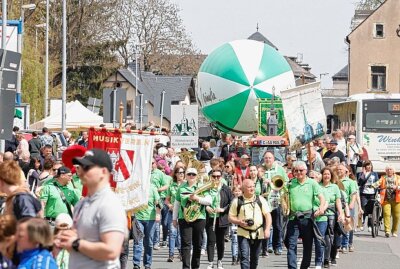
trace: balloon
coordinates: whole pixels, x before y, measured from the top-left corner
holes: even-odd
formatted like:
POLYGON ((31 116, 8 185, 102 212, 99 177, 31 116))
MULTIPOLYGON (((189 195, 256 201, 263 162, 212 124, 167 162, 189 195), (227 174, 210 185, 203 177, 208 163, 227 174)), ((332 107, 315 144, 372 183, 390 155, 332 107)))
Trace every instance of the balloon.
POLYGON ((225 44, 214 50, 204 61, 200 68, 198 75, 198 87, 196 92, 200 107, 202 112, 208 121, 221 131, 238 135, 246 135, 254 133, 258 130, 258 121, 256 116, 258 109, 257 98, 270 98, 274 90, 275 95, 279 96, 281 90, 293 88, 295 85, 294 75, 289 64, 286 60, 277 50, 266 44, 261 42, 250 40, 237 40, 225 44))

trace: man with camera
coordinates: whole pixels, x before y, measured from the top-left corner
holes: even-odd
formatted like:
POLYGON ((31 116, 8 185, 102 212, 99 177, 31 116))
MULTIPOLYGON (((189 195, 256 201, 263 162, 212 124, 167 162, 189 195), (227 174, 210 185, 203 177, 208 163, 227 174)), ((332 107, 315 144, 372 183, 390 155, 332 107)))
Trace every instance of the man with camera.
POLYGON ((325 206, 325 200, 320 185, 314 180, 307 177, 307 167, 306 163, 302 161, 299 161, 294 164, 293 169, 294 177, 288 186, 290 201, 290 213, 285 240, 285 244, 288 250, 287 259, 289 269, 297 269, 297 241, 300 236, 302 238, 303 248, 303 256, 300 268, 303 269, 309 268, 311 262, 313 238, 317 235, 314 231, 315 227, 313 218, 324 214, 325 206), (314 199, 319 199, 320 205, 318 209, 314 212, 313 209, 314 199))
POLYGON ((238 225, 238 231, 237 229, 239 248, 241 255, 240 259, 241 269, 255 269, 258 265, 258 259, 261 251, 262 239, 269 238, 270 234, 271 221, 270 208, 267 201, 261 196, 256 196, 254 182, 249 179, 245 179, 242 184, 243 195, 233 200, 229 213, 229 221, 234 224, 238 225))

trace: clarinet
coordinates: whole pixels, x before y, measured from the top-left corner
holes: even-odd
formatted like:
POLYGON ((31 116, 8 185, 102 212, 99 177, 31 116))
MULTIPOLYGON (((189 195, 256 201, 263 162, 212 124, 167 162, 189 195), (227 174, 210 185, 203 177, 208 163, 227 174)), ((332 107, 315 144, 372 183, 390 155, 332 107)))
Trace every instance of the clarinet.
POLYGON ((212 230, 215 231, 216 222, 216 218, 217 214, 218 213, 214 212, 213 222, 213 226, 212 230))

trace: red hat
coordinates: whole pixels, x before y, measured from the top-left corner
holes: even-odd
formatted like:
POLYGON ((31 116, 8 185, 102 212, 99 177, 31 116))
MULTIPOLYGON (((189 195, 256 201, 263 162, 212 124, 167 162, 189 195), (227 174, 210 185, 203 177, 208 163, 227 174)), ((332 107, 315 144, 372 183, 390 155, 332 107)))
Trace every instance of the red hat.
POLYGON ((67 168, 73 169, 74 166, 72 160, 73 162, 73 158, 85 156, 84 155, 87 150, 86 148, 80 145, 74 145, 70 146, 63 152, 62 157, 62 161, 67 168))

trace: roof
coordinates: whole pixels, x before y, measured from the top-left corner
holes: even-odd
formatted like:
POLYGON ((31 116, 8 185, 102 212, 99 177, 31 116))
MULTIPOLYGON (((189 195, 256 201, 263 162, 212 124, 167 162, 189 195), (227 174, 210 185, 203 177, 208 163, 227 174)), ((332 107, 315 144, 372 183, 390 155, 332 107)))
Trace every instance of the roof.
POLYGON ((303 74, 305 78, 315 79, 316 77, 316 76, 312 74, 312 73, 305 69, 289 57, 288 56, 284 56, 287 61, 289 64, 296 78, 297 77, 301 77, 303 74))
POLYGON ((348 69, 348 65, 347 65, 344 67, 333 76, 332 75, 332 79, 347 78, 348 78, 349 71, 348 69))
MULTIPOLYGON (((164 117, 170 121, 171 115, 171 102, 176 101, 180 102, 184 101, 192 84, 193 80, 193 76, 169 76, 157 75, 151 72, 142 71, 138 65, 138 88, 139 93, 144 94, 144 98, 154 105, 154 115, 159 115, 161 102, 161 94, 163 90, 165 91, 164 108, 164 117)), ((136 66, 134 62, 128 65, 128 68, 120 69, 118 71, 132 86, 136 88, 136 66)), ((194 95, 194 91, 188 93, 194 95)))
POLYGON ((260 32, 256 31, 256 32, 252 34, 252 35, 247 38, 250 40, 252 40, 262 42, 269 45, 277 50, 279 49, 269 40, 263 35, 260 32))
POLYGON ((391 0, 385 0, 384 2, 373 11, 360 23, 347 35, 346 39, 349 43, 349 36, 361 26, 366 21, 377 11, 385 4, 391 0))

